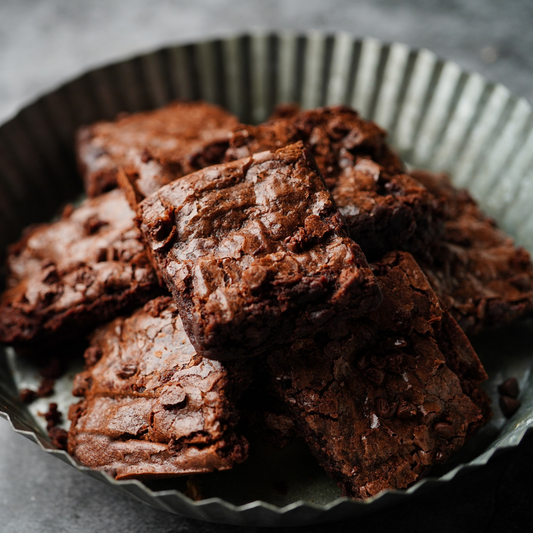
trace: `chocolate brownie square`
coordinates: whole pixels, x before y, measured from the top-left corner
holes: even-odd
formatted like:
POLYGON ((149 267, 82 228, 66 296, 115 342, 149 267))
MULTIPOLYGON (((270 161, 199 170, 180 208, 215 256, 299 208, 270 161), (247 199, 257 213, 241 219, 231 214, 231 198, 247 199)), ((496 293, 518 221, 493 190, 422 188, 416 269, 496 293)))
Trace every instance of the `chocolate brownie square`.
POLYGON ((122 167, 133 171, 127 175, 133 180, 135 192, 143 198, 172 179, 220 161, 228 145, 228 134, 239 124, 238 119, 216 105, 200 102, 176 101, 162 108, 152 111, 123 116, 112 122, 100 122, 80 129, 77 138, 78 162, 88 196, 93 197, 116 187, 118 169, 122 167))
POLYGON ((117 314, 137 307, 161 292, 158 281, 139 231, 134 224, 134 214, 120 190, 115 190, 94 199, 85 200, 77 209, 67 208, 59 221, 35 226, 29 229, 20 241, 9 249, 7 288, 0 301, 0 342, 17 345, 35 345, 43 341, 56 342, 78 337, 96 325, 114 318, 117 314))
POLYGON ((443 226, 442 217, 432 194, 423 186, 404 172, 402 162, 386 144, 386 132, 370 121, 362 119, 355 111, 343 106, 322 108, 300 112, 292 106, 277 111, 271 121, 258 126, 242 126, 233 133, 226 156, 227 161, 265 150, 275 150, 299 140, 303 141, 314 156, 336 203, 346 220, 349 234, 361 247, 369 260, 376 260, 388 251, 400 249, 419 254, 426 253, 429 244, 442 234, 443 226))
POLYGON ((139 205, 139 221, 141 229, 163 276, 177 303, 187 332, 194 346, 203 356, 221 360, 254 356, 267 351, 272 344, 283 342, 292 334, 299 335, 311 324, 316 327, 343 314, 357 316, 380 304, 380 292, 359 247, 347 237, 342 219, 310 155, 300 142, 275 152, 265 152, 230 163, 213 166, 180 179, 162 188, 139 205))
POLYGON ((442 238, 438 240, 432 252, 431 260, 421 258, 420 263, 439 297, 466 333, 473 334, 507 324, 533 310, 533 267, 529 254, 524 248, 516 246, 512 238, 499 229, 494 221, 485 215, 467 191, 454 188, 447 174, 413 171, 413 176, 427 187, 443 205, 445 217, 445 229, 442 238))
POLYGON ((377 162, 391 174, 403 172, 403 163, 385 142, 387 133, 375 123, 361 118, 355 110, 345 106, 332 106, 297 112, 291 105, 288 112, 276 112, 272 120, 258 126, 240 125, 231 136, 225 158, 229 160, 239 159, 266 150, 275 150, 302 140, 315 158, 318 166, 329 188, 335 185, 338 175, 342 171, 343 157, 366 156, 377 162))
POLYGON ((312 451, 326 470, 341 486, 345 495, 357 498, 367 498, 387 489, 406 488, 435 466, 444 463, 490 416, 490 401, 479 385, 487 376, 467 339, 450 315, 441 306, 427 279, 410 254, 403 252, 393 252, 371 266, 383 293, 383 302, 380 307, 355 321, 336 324, 330 328, 271 352, 265 360, 265 375, 270 375, 270 387, 285 404, 312 451))
POLYGON ((247 381, 247 371, 238 367, 229 368, 221 363, 203 358, 196 353, 185 333, 175 305, 170 297, 160 297, 148 303, 129 317, 117 319, 96 331, 86 352, 87 369, 75 378, 74 394, 84 399, 72 406, 69 415, 72 423, 68 439, 68 452, 87 466, 106 471, 118 479, 163 477, 226 470, 246 459, 248 446, 246 439, 236 434, 234 429, 239 417, 234 405, 247 381))

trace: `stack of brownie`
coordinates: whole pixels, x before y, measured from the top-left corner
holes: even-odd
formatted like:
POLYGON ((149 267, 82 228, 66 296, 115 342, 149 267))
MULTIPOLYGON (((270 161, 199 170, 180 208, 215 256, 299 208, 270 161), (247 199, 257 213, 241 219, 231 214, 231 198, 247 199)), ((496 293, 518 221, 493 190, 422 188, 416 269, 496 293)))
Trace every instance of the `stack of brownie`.
POLYGON ((386 132, 345 106, 304 111, 288 106, 259 126, 244 125, 221 108, 201 102, 177 102, 159 110, 127 116, 83 128, 78 135, 78 158, 88 197, 78 208, 67 207, 59 221, 30 228, 10 250, 8 286, 0 305, 0 341, 27 350, 39 344, 51 345, 89 334, 85 371, 75 379, 74 394, 83 398, 71 408, 68 451, 85 465, 107 471, 118 479, 166 477, 228 469, 248 458, 248 444, 241 431, 245 420, 265 438, 281 446, 296 434, 303 437, 319 462, 349 497, 366 498, 388 488, 405 488, 455 453, 491 416, 490 401, 479 384, 488 377, 465 335, 505 324, 533 310, 533 269, 529 256, 485 216, 466 192, 455 190, 446 176, 423 172, 409 173, 385 141, 386 132))

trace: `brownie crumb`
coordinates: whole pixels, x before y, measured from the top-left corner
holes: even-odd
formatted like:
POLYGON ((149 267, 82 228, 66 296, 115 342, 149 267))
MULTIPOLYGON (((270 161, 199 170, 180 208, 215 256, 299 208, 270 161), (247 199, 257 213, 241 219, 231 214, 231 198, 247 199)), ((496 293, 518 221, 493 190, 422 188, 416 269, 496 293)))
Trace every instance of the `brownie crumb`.
POLYGON ((502 412, 505 417, 509 419, 514 415, 521 405, 521 402, 518 400, 505 395, 501 395, 499 399, 499 404, 502 412))
MULTIPOLYGON (((188 338, 173 300, 169 297, 160 297, 157 301, 127 317, 121 317, 93 332, 90 353, 98 355, 97 362, 75 377, 73 395, 83 397, 80 402, 70 407, 68 416, 71 422, 68 439, 68 451, 84 465, 111 473, 116 479, 151 478, 189 475, 228 469, 247 458, 248 445, 244 436, 236 433, 235 428, 239 420, 239 413, 234 405, 248 384, 249 366, 241 364, 226 365, 203 358, 196 353, 188 338)), ((192 499, 201 499, 199 487, 190 486, 189 494, 192 499)))
POLYGON ((65 430, 56 426, 52 426, 48 431, 48 434, 50 438, 53 445, 57 448, 63 450, 67 451, 68 437, 68 432, 65 430))
POLYGON ((49 410, 45 413, 39 413, 39 415, 44 417, 47 422, 47 431, 50 431, 54 426, 58 426, 62 420, 62 413, 58 409, 58 404, 52 401, 49 405, 49 410))
POLYGON ((511 377, 506 380, 498 386, 498 391, 500 395, 506 396, 515 399, 518 397, 520 391, 518 381, 515 377, 511 377))
POLYGON ((31 389, 22 389, 20 392, 20 398, 23 403, 29 404, 36 400, 38 396, 36 391, 35 391, 31 389))
POLYGON ((37 397, 48 397, 54 393, 55 379, 47 377, 43 377, 38 388, 36 393, 37 397))

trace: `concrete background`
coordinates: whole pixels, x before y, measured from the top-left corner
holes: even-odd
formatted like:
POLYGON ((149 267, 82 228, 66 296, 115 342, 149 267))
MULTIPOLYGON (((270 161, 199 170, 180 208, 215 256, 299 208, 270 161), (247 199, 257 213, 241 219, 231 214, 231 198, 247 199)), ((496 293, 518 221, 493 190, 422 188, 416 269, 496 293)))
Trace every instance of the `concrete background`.
MULTIPOLYGON (((88 69, 139 52, 165 45, 244 31, 254 28, 307 30, 313 28, 332 31, 345 30, 359 36, 371 35, 386 41, 400 41, 414 47, 427 47, 444 58, 455 60, 462 66, 508 86, 511 90, 533 102, 533 2, 529 0, 360 0, 198 0, 194 1, 176 0, 0 0, 0 123, 31 99, 88 69)), ((148 533, 199 531, 216 533, 238 531, 233 527, 212 525, 159 512, 118 494, 41 452, 38 447, 12 432, 6 421, 0 420, 0 532, 90 532, 123 531, 148 533)), ((528 513, 533 496, 533 438, 528 438, 519 448, 499 458, 487 468, 462 477, 445 488, 398 508, 349 523, 315 527, 314 531, 474 531, 531 531, 528 513)))

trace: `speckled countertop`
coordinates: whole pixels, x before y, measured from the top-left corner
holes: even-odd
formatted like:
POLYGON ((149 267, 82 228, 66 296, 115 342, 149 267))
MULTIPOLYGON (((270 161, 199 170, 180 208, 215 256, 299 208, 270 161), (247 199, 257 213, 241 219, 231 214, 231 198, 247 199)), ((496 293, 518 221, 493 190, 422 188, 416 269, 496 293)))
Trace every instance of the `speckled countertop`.
MULTIPOLYGON (((425 47, 469 70, 477 71, 491 80, 505 84, 514 92, 533 102, 533 2, 527 0, 303 0, 127 0, 1 0, 0 5, 0 123, 32 98, 92 67, 170 43, 184 42, 245 31, 250 29, 345 30, 358 36, 371 35, 386 41, 400 41, 417 48, 425 47)), ((209 524, 156 511, 117 493, 42 452, 36 445, 13 433, 7 422, 0 420, 0 531, 21 533, 72 532, 86 533, 116 531, 151 533, 196 531, 214 533, 237 531, 234 527, 209 524)), ((456 479, 441 490, 434 491, 405 505, 350 522, 304 529, 318 532, 371 531, 420 532, 503 531, 507 533, 531 530, 529 505, 533 498, 533 436, 529 436, 517 449, 499 457, 487 467, 456 479)))

